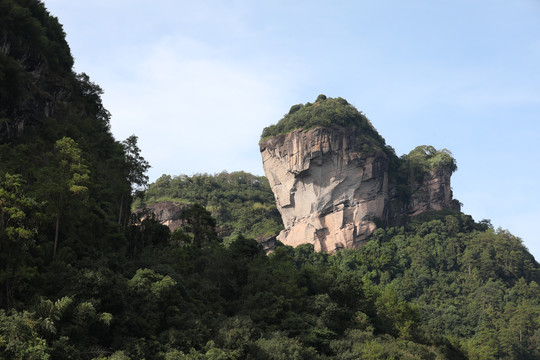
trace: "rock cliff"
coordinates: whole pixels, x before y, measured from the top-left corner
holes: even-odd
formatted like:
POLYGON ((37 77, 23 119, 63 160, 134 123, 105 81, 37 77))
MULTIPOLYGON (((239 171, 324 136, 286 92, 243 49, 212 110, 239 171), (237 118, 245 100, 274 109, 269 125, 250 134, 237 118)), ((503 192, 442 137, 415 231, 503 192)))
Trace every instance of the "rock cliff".
POLYGON ((320 126, 307 130, 301 128, 264 138, 260 144, 264 170, 276 199, 277 207, 281 214, 285 228, 277 238, 284 243, 293 246, 311 242, 318 251, 332 252, 344 248, 355 248, 363 244, 375 229, 378 222, 395 223, 407 216, 415 216, 425 211, 456 207, 450 186, 450 178, 453 169, 449 166, 439 166, 428 169, 408 180, 406 176, 400 176, 400 172, 414 174, 412 165, 396 157, 391 149, 373 140, 373 136, 357 126, 341 126, 332 123, 328 126, 320 126))
POLYGON ((429 171, 424 175, 421 182, 409 184, 412 189, 412 193, 410 201, 408 205, 408 216, 415 216, 430 210, 441 210, 445 208, 449 208, 460 211, 460 203, 453 199, 453 195, 450 182, 452 171, 447 167, 441 167, 429 171))
POLYGON ((189 205, 181 204, 176 204, 172 202, 168 201, 163 201, 149 206, 145 209, 138 209, 133 212, 138 214, 140 218, 147 216, 147 213, 144 211, 152 213, 159 222, 164 225, 168 227, 172 232, 177 229, 183 226, 184 222, 181 217, 184 210, 190 207, 189 205))
POLYGON ((0 143, 4 143, 15 138, 22 136, 26 128, 38 128, 49 118, 55 114, 56 109, 71 100, 71 86, 73 59, 62 28, 57 19, 49 15, 44 5, 40 3, 23 10, 25 5, 16 2, 3 8, 2 21, 0 36, 0 143))
MULTIPOLYGON (((186 223, 183 217, 185 211, 190 209, 193 205, 191 204, 176 203, 169 201, 161 201, 143 208, 139 208, 132 212, 138 215, 139 221, 152 214, 157 221, 166 226, 173 232, 177 229, 184 227, 186 223)), ((265 249, 270 249, 274 248, 275 238, 263 236, 256 240, 262 244, 265 249)), ((228 228, 216 227, 216 231, 219 237, 223 238, 231 235, 232 231, 228 228)))

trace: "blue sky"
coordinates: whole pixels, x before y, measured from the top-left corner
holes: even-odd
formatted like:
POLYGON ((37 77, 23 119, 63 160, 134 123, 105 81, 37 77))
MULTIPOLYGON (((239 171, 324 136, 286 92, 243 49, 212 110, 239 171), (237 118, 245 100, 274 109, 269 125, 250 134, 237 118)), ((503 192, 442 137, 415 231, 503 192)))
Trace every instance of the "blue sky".
POLYGON ((399 155, 425 144, 451 150, 458 162, 458 170, 452 178, 454 196, 464 204, 463 211, 478 220, 490 219, 495 227, 501 227, 520 237, 536 258, 540 260, 540 239, 536 225, 540 218, 540 191, 537 185, 540 172, 540 0, 401 1, 393 0, 321 1, 274 1, 84 0, 44 0, 46 7, 64 26, 78 72, 85 72, 104 89, 103 102, 112 115, 112 132, 119 141, 136 133, 145 158, 153 165, 149 174, 152 181, 164 173, 172 175, 242 170, 263 175, 262 165, 257 143, 263 128, 278 121, 292 105, 315 100, 318 94, 344 98, 366 114, 380 133, 399 155))

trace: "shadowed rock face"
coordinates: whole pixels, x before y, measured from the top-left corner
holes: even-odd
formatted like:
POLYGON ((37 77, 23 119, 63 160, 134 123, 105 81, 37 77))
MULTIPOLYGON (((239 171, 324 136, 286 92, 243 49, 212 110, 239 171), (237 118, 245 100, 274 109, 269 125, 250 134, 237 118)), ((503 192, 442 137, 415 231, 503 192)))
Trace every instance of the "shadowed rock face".
POLYGON ((438 210, 452 205, 452 193, 450 187, 450 169, 437 169, 426 174, 424 181, 410 185, 412 194, 410 203, 405 204, 396 199, 396 182, 389 175, 389 159, 385 152, 375 149, 358 129, 334 126, 316 128, 308 131, 296 130, 261 141, 260 148, 265 172, 275 196, 285 227, 278 237, 283 243, 294 246, 311 242, 317 251, 332 252, 344 248, 355 248, 362 244, 375 229, 377 219, 391 223, 403 215, 416 215, 428 210, 438 210))
MULTIPOLYGON (((184 223, 181 217, 183 211, 187 209, 189 205, 180 204, 176 204, 169 201, 162 201, 164 202, 159 202, 146 208, 147 211, 153 213, 157 220, 162 224, 169 227, 172 232, 177 229, 183 226, 184 223)), ((138 209, 133 212, 140 214, 141 217, 145 217, 146 215, 142 209, 138 209)))
MULTIPOLYGON (((20 68, 21 72, 17 74, 13 69, 1 69, 0 74, 6 77, 8 81, 0 82, 0 107, 4 120, 9 119, 9 121, 0 121, 0 143, 4 143, 14 138, 21 137, 26 128, 39 126, 48 118, 54 115, 57 105, 69 101, 71 96, 71 91, 66 84, 66 79, 61 78, 71 76, 71 63, 65 64, 67 68, 55 72, 51 70, 47 59, 35 49, 19 41, 11 41, 5 33, 4 35, 0 35, 0 58, 2 65, 11 63, 11 67, 20 68), (13 89, 18 83, 23 90, 13 89)), ((67 47, 67 43, 62 39, 63 46, 67 47)))

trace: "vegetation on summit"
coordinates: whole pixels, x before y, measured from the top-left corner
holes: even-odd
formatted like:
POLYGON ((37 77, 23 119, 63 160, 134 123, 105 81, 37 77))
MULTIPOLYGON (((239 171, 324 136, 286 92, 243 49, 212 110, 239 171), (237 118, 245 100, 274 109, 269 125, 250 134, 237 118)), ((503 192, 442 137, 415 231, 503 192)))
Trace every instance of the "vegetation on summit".
POLYGON ((289 113, 284 116, 278 123, 265 128, 262 133, 261 138, 263 139, 281 134, 288 133, 296 129, 308 130, 319 126, 326 127, 333 125, 338 125, 344 127, 355 127, 361 129, 366 137, 372 138, 378 146, 385 147, 385 140, 380 136, 366 116, 343 98, 329 98, 321 94, 314 103, 298 104, 291 107, 289 113))
POLYGON ((423 173, 438 168, 446 167, 452 172, 457 171, 457 165, 456 161, 453 157, 451 152, 447 149, 438 150, 431 146, 422 145, 415 148, 408 154, 402 158, 407 162, 409 167, 415 168, 418 172, 423 173))
POLYGON ((398 158, 394 149, 386 144, 385 140, 377 131, 366 116, 343 98, 329 98, 321 94, 314 103, 298 104, 291 107, 289 112, 277 123, 264 128, 260 141, 281 134, 286 134, 297 129, 308 130, 318 127, 330 127, 335 125, 347 128, 353 127, 361 130, 361 135, 367 142, 364 146, 367 153, 377 149, 382 151, 387 155, 390 162, 389 169, 399 183, 405 183, 411 174, 420 179, 427 172, 436 168, 446 167, 453 172, 457 170, 457 164, 450 151, 446 149, 438 150, 431 146, 418 146, 409 153, 398 158))

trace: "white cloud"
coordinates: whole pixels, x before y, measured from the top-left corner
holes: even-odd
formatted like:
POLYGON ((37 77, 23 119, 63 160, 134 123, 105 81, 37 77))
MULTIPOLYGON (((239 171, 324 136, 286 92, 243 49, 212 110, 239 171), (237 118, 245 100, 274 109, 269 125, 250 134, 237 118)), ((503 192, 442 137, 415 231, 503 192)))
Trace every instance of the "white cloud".
POLYGON ((238 156, 246 156, 247 148, 257 156, 247 155, 247 159, 253 172, 260 162, 257 144, 262 129, 278 120, 283 110, 280 100, 284 82, 279 74, 258 73, 252 68, 246 68, 219 58, 203 44, 184 39, 168 39, 146 49, 139 49, 137 54, 127 54, 132 59, 140 59, 123 70, 131 72, 132 79, 127 81, 121 76, 109 78, 104 86, 107 90, 104 98, 105 104, 113 114, 112 129, 117 138, 124 138, 135 132, 144 155, 151 164, 159 164, 151 173, 152 179, 164 172, 174 174, 200 172, 214 172, 244 166, 238 163, 238 156))

